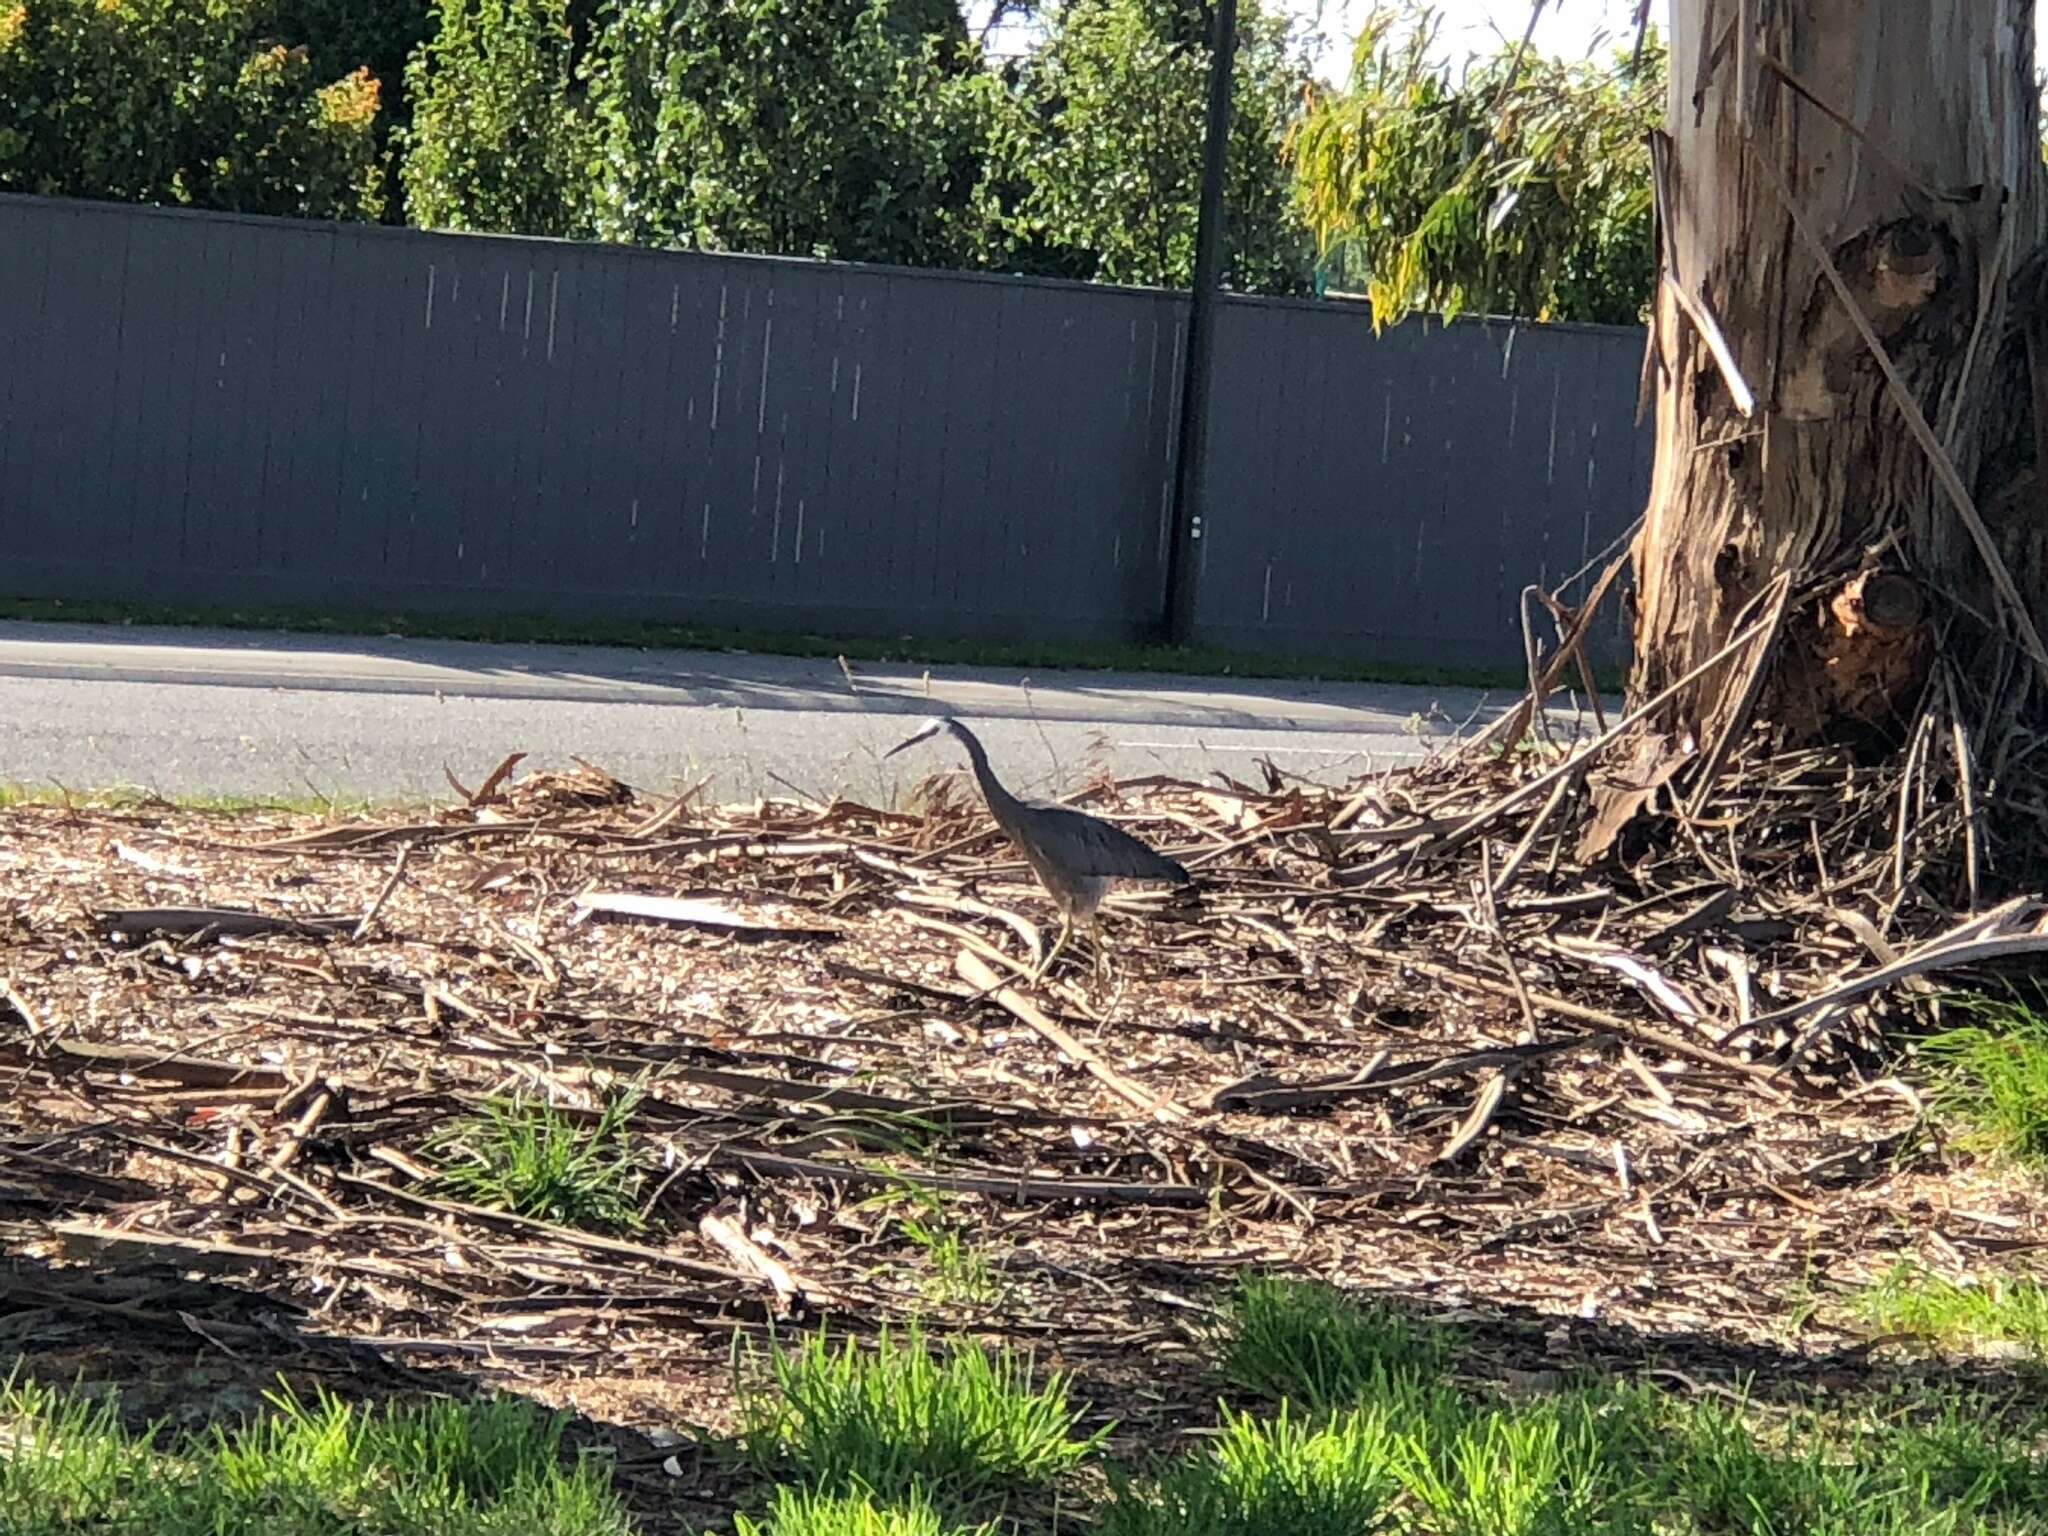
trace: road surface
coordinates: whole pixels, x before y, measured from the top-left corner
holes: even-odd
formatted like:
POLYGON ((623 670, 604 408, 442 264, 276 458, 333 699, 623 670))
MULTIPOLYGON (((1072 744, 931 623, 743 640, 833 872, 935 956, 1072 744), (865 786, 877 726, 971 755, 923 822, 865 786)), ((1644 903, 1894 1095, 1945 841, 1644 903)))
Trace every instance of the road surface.
POLYGON ((884 805, 958 753, 935 746, 880 760, 925 715, 949 711, 973 722, 1007 781, 1022 794, 1058 794, 1106 763, 1123 776, 1162 771, 1200 779, 1216 769, 1257 783, 1259 758, 1320 781, 1341 781, 1415 759, 1513 702, 1467 689, 1203 679, 1136 674, 854 665, 850 679, 836 662, 751 655, 0 622, 0 784, 81 789, 140 788, 167 794, 391 799, 448 796, 444 767, 472 785, 509 751, 528 751, 527 769, 569 765, 579 755, 644 789, 662 791, 707 779, 717 798, 842 792, 884 805))

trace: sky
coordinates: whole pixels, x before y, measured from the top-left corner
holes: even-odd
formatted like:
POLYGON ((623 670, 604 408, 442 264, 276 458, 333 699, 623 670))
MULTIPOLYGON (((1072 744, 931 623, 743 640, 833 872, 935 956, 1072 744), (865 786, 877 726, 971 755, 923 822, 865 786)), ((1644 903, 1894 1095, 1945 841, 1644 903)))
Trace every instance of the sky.
MULTIPOLYGON (((1633 39, 1633 0, 1551 0, 1537 24, 1532 44, 1548 54, 1579 57, 1597 45, 1603 50, 1616 39, 1633 39)), ((1436 51, 1449 62, 1458 62, 1468 55, 1493 53, 1502 37, 1517 41, 1528 24, 1532 0, 1436 0, 1443 20, 1436 51)), ((1358 22, 1372 9, 1373 0, 1282 0, 1284 8, 1323 39, 1317 62, 1318 72, 1334 79, 1344 72, 1358 22)), ((1662 25, 1668 12, 1668 0, 1653 0, 1652 20, 1662 25)))
MULTIPOLYGON (((1549 54, 1581 57, 1596 46, 1604 52, 1615 40, 1633 40, 1633 0, 1549 0, 1534 32, 1534 45, 1549 54)), ((1435 0, 1443 21, 1436 52, 1448 63, 1460 63, 1467 55, 1491 53, 1502 36, 1517 41, 1528 23, 1533 0, 1435 0)), ((1342 80, 1357 24, 1370 10, 1374 0, 1267 0, 1280 6, 1319 37, 1316 72, 1332 80, 1342 80)), ((1670 0, 1652 0, 1651 21, 1668 26, 1670 0)), ((2048 0, 2036 0, 2037 35, 2048 35, 2048 0)), ((967 0, 970 19, 986 10, 986 0, 967 0)), ((1903 0, 1870 0, 1874 3, 1907 3, 1903 0)))

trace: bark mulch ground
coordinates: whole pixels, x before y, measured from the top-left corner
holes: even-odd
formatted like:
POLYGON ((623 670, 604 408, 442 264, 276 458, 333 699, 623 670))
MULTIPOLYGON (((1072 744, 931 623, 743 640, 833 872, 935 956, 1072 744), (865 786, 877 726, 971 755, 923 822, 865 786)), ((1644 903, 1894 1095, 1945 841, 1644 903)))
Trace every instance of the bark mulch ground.
POLYGON ((1019 981, 1052 933, 1041 893, 956 777, 933 782, 916 817, 843 802, 709 807, 643 797, 602 773, 498 774, 448 808, 347 819, 27 805, 0 816, 0 1339, 44 1379, 121 1381, 141 1412, 244 1412, 279 1374, 379 1396, 483 1382, 576 1408, 665 1522, 720 1503, 687 1432, 731 1427, 734 1338, 822 1323, 857 1335, 906 1318, 1031 1345, 1132 1442, 1163 1449, 1214 1410, 1202 1334, 1239 1271, 1279 1266, 1467 1323, 1481 1369, 1538 1382, 1584 1367, 1825 1382, 1877 1369, 1831 1297, 1912 1254, 1946 1271, 2023 1263, 2043 1239, 2043 1200, 2025 1181, 1946 1162, 1915 1091, 1887 1066, 1888 999, 1927 980, 1959 935, 1907 900, 1866 900, 1892 873, 1878 825, 1895 785, 1827 764, 1693 808, 1690 838, 1578 866, 1567 757, 1482 750, 1337 792, 1289 780, 1097 783, 1077 798, 1190 865, 1197 894, 1118 896, 1110 908, 1110 983, 1091 996, 1084 939, 1046 983, 1019 981), (599 1232, 461 1202, 438 1181, 434 1134, 512 1095, 590 1122, 626 1090, 642 1223, 599 1232), (906 1216, 955 1230, 984 1276, 915 1237, 906 1216), (1852 890, 1842 865, 1877 860, 1852 890))

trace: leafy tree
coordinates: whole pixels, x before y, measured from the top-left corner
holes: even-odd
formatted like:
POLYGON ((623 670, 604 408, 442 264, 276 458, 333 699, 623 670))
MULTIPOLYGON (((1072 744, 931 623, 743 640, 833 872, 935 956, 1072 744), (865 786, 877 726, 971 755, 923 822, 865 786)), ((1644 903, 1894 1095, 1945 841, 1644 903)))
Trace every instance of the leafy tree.
POLYGON ((596 229, 607 238, 687 246, 931 265, 968 264, 985 248, 978 196, 987 124, 998 104, 993 81, 972 54, 956 7, 938 0, 757 0, 747 5, 707 5, 698 0, 620 0, 605 13, 586 74, 594 129, 596 229))
MULTIPOLYGON (((1015 72, 1019 111, 998 149, 1011 194, 1012 263, 1025 269, 1072 277, 1182 287, 1192 276, 1211 52, 1208 7, 1193 0, 1066 0, 1044 13, 1049 30, 1041 48, 1015 72)), ((1308 235, 1295 209, 1281 151, 1307 81, 1305 62, 1281 19, 1252 2, 1241 6, 1225 196, 1228 242, 1224 281, 1240 289, 1295 292, 1306 287, 1310 270, 1308 235)))
POLYGON ((557 236, 589 234, 589 134, 572 80, 575 59, 568 0, 435 0, 436 35, 414 55, 405 76, 414 107, 401 174, 412 222, 434 228, 557 236))
MULTIPOLYGON (((432 0, 272 0, 272 26, 277 36, 302 44, 317 78, 337 79, 362 71, 379 85, 381 105, 378 121, 378 146, 387 170, 395 159, 399 137, 411 119, 411 103, 405 88, 405 67, 413 52, 431 36, 432 0)), ((385 203, 384 218, 387 223, 405 223, 403 189, 395 185, 385 203)))
POLYGON ((383 174, 377 151, 379 82, 361 70, 322 86, 306 50, 275 42, 264 7, 239 0, 0 0, 0 188, 13 191, 200 206, 233 211, 314 217, 375 218, 383 206, 383 174))
POLYGON ((1608 64, 1561 60, 1507 49, 1470 67, 1460 82, 1427 55, 1438 23, 1433 8, 1377 9, 1360 32, 1346 89, 1318 95, 1287 146, 1298 175, 1299 203, 1329 269, 1364 283, 1383 324, 1418 306, 1454 312, 1473 307, 1534 318, 1632 323, 1643 318, 1651 287, 1652 198, 1646 136, 1659 120, 1665 89, 1665 49, 1653 36, 1637 62, 1619 54, 1608 64))

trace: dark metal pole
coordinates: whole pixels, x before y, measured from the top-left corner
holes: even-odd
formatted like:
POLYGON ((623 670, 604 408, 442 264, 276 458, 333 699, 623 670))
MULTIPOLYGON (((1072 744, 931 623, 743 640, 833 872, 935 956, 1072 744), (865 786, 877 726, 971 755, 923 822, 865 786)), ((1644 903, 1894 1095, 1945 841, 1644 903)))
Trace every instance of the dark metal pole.
POLYGON ((1237 0, 1215 0, 1211 69, 1195 260, 1186 340, 1174 482, 1172 527, 1166 569, 1166 635, 1172 645, 1187 645, 1193 636, 1202 539, 1207 424, 1215 302, 1225 223, 1223 203, 1236 40, 1237 0))

